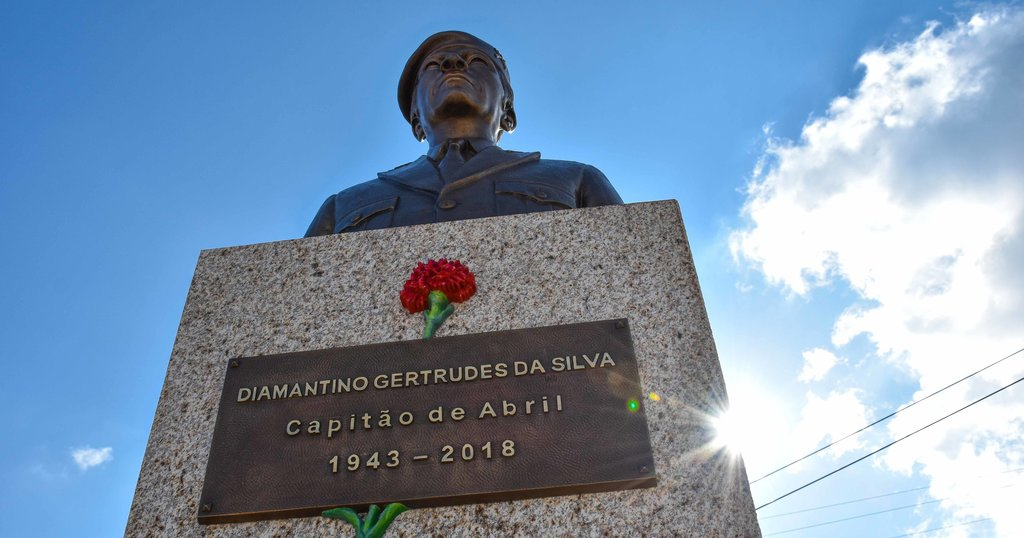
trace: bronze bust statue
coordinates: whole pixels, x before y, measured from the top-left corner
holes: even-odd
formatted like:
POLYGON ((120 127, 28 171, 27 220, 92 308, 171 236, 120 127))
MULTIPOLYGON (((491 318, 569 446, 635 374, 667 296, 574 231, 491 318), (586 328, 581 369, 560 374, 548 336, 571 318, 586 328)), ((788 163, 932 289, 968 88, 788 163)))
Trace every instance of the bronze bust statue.
POLYGON ((538 152, 528 153, 504 150, 496 146, 503 132, 513 132, 517 123, 508 71, 504 60, 496 48, 468 33, 447 30, 427 38, 410 57, 401 76, 398 89, 399 106, 417 139, 429 143, 427 155, 331 196, 323 204, 306 233, 306 237, 391 227, 562 209, 622 204, 620 197, 604 175, 594 167, 576 162, 541 159, 538 152))

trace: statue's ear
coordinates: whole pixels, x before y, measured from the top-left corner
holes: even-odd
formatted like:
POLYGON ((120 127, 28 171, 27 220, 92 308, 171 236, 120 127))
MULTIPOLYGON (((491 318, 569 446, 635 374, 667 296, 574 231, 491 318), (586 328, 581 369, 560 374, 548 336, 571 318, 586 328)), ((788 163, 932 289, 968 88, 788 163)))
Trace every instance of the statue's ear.
POLYGON ((414 137, 421 142, 426 138, 424 130, 420 121, 419 116, 418 110, 413 110, 410 115, 410 123, 414 137))
POLYGON ((506 132, 510 133, 514 131, 517 125, 516 113, 511 101, 506 101, 504 108, 503 115, 501 119, 501 129, 506 132))

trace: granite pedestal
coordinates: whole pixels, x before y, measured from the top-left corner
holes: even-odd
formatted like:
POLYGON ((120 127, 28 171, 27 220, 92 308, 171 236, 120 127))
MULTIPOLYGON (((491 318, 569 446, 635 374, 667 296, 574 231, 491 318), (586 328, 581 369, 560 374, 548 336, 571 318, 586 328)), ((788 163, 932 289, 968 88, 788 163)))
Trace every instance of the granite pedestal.
POLYGON ((476 274, 478 293, 445 322, 437 337, 628 317, 644 390, 658 396, 644 401, 659 482, 656 488, 416 510, 401 515, 388 534, 395 536, 761 536, 741 459, 714 445, 709 419, 727 405, 726 389, 677 203, 668 201, 500 217, 208 250, 200 254, 157 408, 126 530, 127 536, 349 536, 352 530, 336 520, 304 518, 199 526, 197 512, 228 357, 263 355, 413 339, 421 337, 423 319, 402 310, 397 295, 416 262, 444 257, 462 260, 476 274))

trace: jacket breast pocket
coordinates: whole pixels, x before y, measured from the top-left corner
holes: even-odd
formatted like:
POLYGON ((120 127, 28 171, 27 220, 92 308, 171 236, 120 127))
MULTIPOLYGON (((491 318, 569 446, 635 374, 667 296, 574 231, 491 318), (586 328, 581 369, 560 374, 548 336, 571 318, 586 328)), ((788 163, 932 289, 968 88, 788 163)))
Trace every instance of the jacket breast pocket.
POLYGON ((497 201, 499 214, 509 214, 576 208, 576 197, 573 193, 547 183, 527 180, 503 180, 495 182, 495 193, 497 201))
POLYGON ((358 206, 343 213, 336 220, 334 233, 349 232, 385 228, 391 226, 394 211, 398 202, 398 196, 391 196, 358 204, 358 206))

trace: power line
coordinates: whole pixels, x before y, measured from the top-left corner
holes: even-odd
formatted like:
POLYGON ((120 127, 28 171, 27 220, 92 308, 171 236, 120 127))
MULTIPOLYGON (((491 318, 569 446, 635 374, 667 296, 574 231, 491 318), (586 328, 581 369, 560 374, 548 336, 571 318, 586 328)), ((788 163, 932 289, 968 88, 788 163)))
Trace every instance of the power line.
POLYGON ((764 520, 813 511, 860 502, 911 492, 928 489, 929 485, 915 488, 884 494, 847 501, 814 507, 804 509, 765 516, 759 516, 758 520, 764 520))
MULTIPOLYGON (((825 505, 818 506, 804 509, 765 516, 759 516, 758 520, 764 520, 814 511, 866 501, 912 492, 929 489, 930 486, 923 486, 914 488, 887 493, 825 505)), ((1015 469, 1007 470, 999 473, 980 475, 974 478, 981 478, 1000 475, 1010 473, 1024 471, 1024 467, 1015 469)))
POLYGON ((908 438, 954 415, 1024 380, 1024 376, 1015 381, 996 390, 926 425, 869 453, 834 470, 776 498, 755 508, 755 510, 759 510, 824 479, 835 474, 908 438))
POLYGON ((945 526, 932 528, 891 537, 889 538, 903 538, 916 535, 929 533, 954 527, 968 525, 991 520, 993 518, 983 518, 976 520, 947 525, 945 526))
MULTIPOLYGON (((764 536, 769 536, 788 533, 847 521, 900 510, 938 503, 952 498, 940 498, 908 505, 847 517, 787 530, 767 534, 764 536)), ((918 531, 913 533, 901 535, 902 536, 909 536, 912 534, 919 534, 929 532, 936 529, 928 529, 930 530, 918 531)), ((1004 489, 1017 486, 1013 484, 1009 484, 998 489, 1004 489)), ((906 490, 910 492, 915 490, 906 490)))
POLYGON ((766 474, 750 482, 751 485, 759 481, 783 470, 823 451, 880 423, 885 421, 899 413, 944 391, 1000 363, 1024 351, 1024 347, 968 375, 918 400, 913 401, 909 404, 863 427, 856 431, 815 450, 808 454, 766 474))
POLYGON ((853 516, 805 526, 767 534, 762 536, 770 536, 784 534, 797 531, 829 525, 833 524, 867 517, 880 514, 902 510, 940 502, 940 500, 933 500, 924 502, 912 504, 884 510, 853 516))

